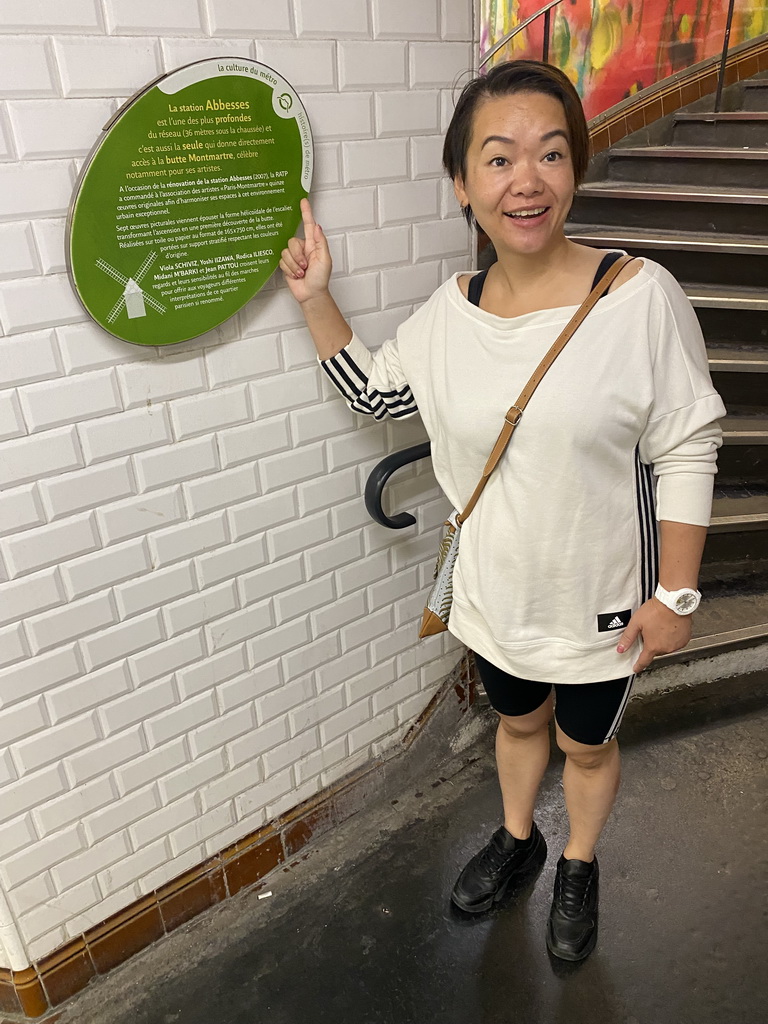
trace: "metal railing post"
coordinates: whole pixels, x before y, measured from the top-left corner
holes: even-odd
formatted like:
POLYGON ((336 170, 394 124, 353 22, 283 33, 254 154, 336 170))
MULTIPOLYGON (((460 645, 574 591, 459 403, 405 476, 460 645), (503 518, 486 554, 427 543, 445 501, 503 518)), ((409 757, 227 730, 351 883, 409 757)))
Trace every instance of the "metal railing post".
POLYGON ((727 58, 733 13, 734 13, 735 0, 730 0, 726 24, 723 48, 722 52, 714 107, 714 112, 719 113, 721 104, 725 69, 727 58))

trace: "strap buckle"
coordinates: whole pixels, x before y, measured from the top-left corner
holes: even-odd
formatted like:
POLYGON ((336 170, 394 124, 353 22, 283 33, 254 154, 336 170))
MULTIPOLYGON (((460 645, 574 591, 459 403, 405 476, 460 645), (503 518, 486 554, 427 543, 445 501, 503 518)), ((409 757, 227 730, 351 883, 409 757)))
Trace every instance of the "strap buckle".
POLYGON ((514 427, 518 424, 523 413, 523 410, 516 406, 512 406, 505 415, 505 421, 509 424, 514 427), (513 418, 509 418, 514 413, 516 413, 513 418))

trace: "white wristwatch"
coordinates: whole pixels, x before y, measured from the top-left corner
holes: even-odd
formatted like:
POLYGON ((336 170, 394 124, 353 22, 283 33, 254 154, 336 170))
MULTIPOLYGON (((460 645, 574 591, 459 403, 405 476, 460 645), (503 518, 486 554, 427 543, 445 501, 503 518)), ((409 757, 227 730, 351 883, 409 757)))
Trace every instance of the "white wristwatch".
POLYGON ((659 584, 656 589, 654 597, 677 614, 682 616, 691 614, 698 609, 701 599, 701 595, 699 591, 689 588, 685 588, 673 591, 668 591, 659 584))

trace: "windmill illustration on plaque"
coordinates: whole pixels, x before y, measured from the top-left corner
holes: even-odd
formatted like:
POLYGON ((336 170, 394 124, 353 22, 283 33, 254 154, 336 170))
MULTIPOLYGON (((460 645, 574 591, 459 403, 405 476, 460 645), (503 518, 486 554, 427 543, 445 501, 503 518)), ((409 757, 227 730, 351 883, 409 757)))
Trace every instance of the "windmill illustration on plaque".
POLYGON ((106 318, 108 323, 113 323, 125 308, 129 320, 146 316, 146 304, 161 314, 166 313, 166 307, 158 301, 141 287, 140 283, 158 256, 156 252, 151 252, 145 258, 133 276, 127 277, 104 260, 100 258, 96 260, 96 266, 109 276, 124 286, 124 291, 106 318))

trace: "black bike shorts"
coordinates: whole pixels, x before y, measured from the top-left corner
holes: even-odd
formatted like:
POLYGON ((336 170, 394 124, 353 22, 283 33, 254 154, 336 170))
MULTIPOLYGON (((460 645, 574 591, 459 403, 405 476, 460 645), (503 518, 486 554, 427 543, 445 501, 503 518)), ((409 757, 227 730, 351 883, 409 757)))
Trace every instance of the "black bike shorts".
POLYGON ((635 675, 612 680, 582 684, 553 684, 522 679, 504 672, 476 653, 475 659, 482 682, 492 707, 501 715, 515 717, 531 713, 544 703, 555 686, 555 718, 560 729, 575 742, 593 746, 607 743, 616 736, 632 690, 635 675))

